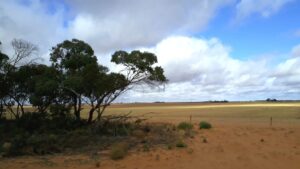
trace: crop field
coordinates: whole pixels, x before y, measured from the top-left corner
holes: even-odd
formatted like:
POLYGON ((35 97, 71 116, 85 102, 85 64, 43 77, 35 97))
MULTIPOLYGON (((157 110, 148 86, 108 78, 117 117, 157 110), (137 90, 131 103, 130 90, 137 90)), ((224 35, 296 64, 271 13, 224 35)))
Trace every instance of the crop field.
POLYGON ((160 122, 166 122, 177 123, 184 120, 187 121, 191 120, 195 122, 201 120, 210 120, 217 121, 223 123, 237 121, 237 122, 242 121, 246 123, 265 123, 269 124, 270 118, 275 122, 280 122, 284 123, 288 125, 297 125, 300 120, 300 102, 277 103, 249 102, 241 103, 148 103, 126 104, 116 104, 111 106, 106 110, 105 115, 119 114, 130 113, 134 116, 143 116, 151 121, 160 122))
MULTIPOLYGON (((183 121, 192 122, 197 135, 187 140, 188 148, 177 148, 170 150, 166 148, 155 148, 146 152, 134 150, 130 151, 128 156, 122 160, 114 161, 108 158, 104 151, 96 158, 89 154, 68 154, 50 155, 42 157, 20 157, 9 159, 0 160, 0 168, 64 168, 68 167, 81 169, 86 168, 108 168, 106 169, 121 168, 127 169, 138 168, 186 169, 201 168, 208 169, 212 168, 239 169, 237 168, 280 169, 286 168, 293 169, 299 169, 300 165, 300 102, 294 102, 264 103, 262 102, 243 103, 147 103, 125 104, 115 104, 109 107, 104 115, 111 115, 122 114, 131 112, 131 116, 141 116, 147 119, 146 123, 170 123, 177 124, 183 121), (204 120, 210 122, 214 128, 208 130, 199 130, 198 127, 199 122, 204 120), (138 166, 136 161, 139 161, 138 166)), ((83 115, 87 113, 87 107, 85 107, 83 115)))

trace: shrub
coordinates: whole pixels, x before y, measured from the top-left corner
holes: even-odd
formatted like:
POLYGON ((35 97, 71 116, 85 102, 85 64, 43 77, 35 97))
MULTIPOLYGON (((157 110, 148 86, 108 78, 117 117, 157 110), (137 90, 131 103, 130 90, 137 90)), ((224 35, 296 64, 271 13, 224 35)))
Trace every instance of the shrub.
POLYGON ((120 144, 116 144, 112 146, 110 154, 111 159, 116 160, 124 158, 127 154, 128 150, 128 144, 124 143, 118 143, 120 144))
POLYGON ((42 113, 25 113, 19 120, 18 118, 17 124, 19 128, 22 128, 27 131, 32 132, 33 132, 39 129, 46 123, 48 123, 44 120, 46 120, 46 115, 42 113))
POLYGON ((143 151, 145 152, 149 152, 150 150, 150 145, 148 144, 144 144, 143 147, 143 151))
POLYGON ((199 124, 199 129, 208 129, 212 128, 212 125, 209 123, 205 121, 201 121, 199 124))
POLYGON ((12 145, 12 143, 8 142, 6 142, 2 145, 2 149, 0 150, 2 150, 4 154, 2 155, 9 155, 11 151, 12 145))
POLYGON ((176 143, 176 147, 183 148, 187 147, 187 146, 182 140, 178 140, 176 143))
POLYGON ((170 143, 169 145, 168 143, 167 148, 169 150, 173 149, 173 147, 170 143))
POLYGON ((11 142, 5 142, 2 146, 2 150, 4 154, 3 155, 7 157, 21 155, 23 154, 22 149, 23 148, 26 146, 26 137, 25 135, 21 135, 17 134, 19 135, 14 136, 14 138, 12 138, 11 142))
POLYGON ((34 153, 37 154, 43 155, 44 154, 55 153, 60 152, 60 149, 58 147, 58 138, 56 135, 52 134, 45 134, 41 135, 34 135, 30 136, 27 140, 27 145, 31 147, 32 147, 34 153))
POLYGON ((185 130, 189 130, 193 128, 193 125, 190 123, 186 122, 182 122, 178 124, 177 128, 180 129, 185 130))

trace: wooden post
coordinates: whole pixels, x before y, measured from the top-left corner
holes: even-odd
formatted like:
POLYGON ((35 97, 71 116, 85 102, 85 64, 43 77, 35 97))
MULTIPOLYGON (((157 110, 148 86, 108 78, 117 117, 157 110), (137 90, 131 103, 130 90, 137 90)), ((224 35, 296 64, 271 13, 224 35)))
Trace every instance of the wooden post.
POLYGON ((270 117, 270 125, 272 128, 272 117, 270 117))
POLYGON ((190 115, 190 123, 192 123, 192 115, 190 115))

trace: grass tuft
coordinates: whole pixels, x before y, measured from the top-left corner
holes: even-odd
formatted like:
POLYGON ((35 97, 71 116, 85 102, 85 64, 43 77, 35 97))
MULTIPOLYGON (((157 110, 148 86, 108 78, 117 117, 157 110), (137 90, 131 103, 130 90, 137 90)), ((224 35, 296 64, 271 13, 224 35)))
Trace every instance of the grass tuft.
POLYGON ((176 147, 180 148, 184 148, 188 146, 181 140, 178 140, 176 143, 176 147))
POLYGON ((178 124, 177 128, 183 130, 191 130, 193 127, 194 126, 190 123, 186 122, 182 122, 178 124))
POLYGON ((201 121, 199 124, 199 129, 208 129, 212 128, 212 125, 208 122, 205 121, 201 121))

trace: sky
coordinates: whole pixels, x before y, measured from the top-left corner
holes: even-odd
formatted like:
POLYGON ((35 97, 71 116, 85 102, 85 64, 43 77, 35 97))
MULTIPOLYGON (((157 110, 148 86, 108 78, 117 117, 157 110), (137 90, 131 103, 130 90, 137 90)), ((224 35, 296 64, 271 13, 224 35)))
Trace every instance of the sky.
POLYGON ((151 88, 139 87, 126 93, 119 98, 118 102, 191 101, 224 100, 234 101, 257 100, 263 100, 270 98, 289 100, 300 100, 300 0, 108 0, 0 0, 0 38, 2 50, 8 54, 12 53, 10 42, 15 38, 27 40, 39 46, 39 56, 44 59, 40 61, 49 65, 49 55, 51 47, 65 40, 74 38, 83 40, 92 46, 98 58, 99 63, 108 66, 112 72, 120 69, 110 62, 111 54, 118 50, 136 50, 147 51, 155 53, 158 59, 158 65, 162 66, 169 81, 163 88, 151 88))

